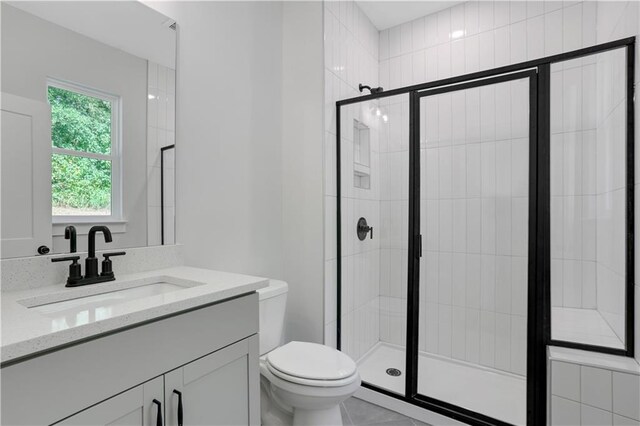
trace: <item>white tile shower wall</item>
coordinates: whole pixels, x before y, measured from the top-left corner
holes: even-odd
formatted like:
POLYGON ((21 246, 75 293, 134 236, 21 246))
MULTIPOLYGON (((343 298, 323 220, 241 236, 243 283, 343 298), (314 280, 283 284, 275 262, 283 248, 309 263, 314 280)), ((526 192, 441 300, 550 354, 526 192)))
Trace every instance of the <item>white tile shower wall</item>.
MULTIPOLYGON (((598 244, 605 248, 597 252, 597 309, 618 336, 624 342, 625 324, 625 249, 623 243, 625 236, 624 221, 626 205, 625 195, 626 177, 624 167, 614 167, 606 162, 608 158, 616 165, 625 155, 625 142, 626 88, 622 83, 625 73, 625 52, 616 51, 607 56, 603 55, 598 61, 598 123, 597 128, 598 150, 598 191, 597 208, 598 244)), ((640 29, 640 7, 637 2, 598 3, 597 16, 597 42, 602 42, 623 37, 637 35, 640 29)), ((636 53, 635 95, 637 100, 638 92, 638 70, 636 53)), ((636 325, 635 332, 637 346, 640 328, 636 325)), ((638 131, 637 118, 639 113, 636 103, 636 136, 638 131)), ((636 279, 635 296, 638 301, 638 283, 636 279)), ((638 324, 638 305, 636 305, 636 324, 638 324)), ((640 355, 636 350, 636 359, 640 359, 640 355)))
MULTIPOLYGON (((376 105, 354 105, 343 110, 342 209, 342 308, 341 313, 343 349, 356 360, 378 341, 379 329, 379 246, 378 239, 359 241, 356 236, 355 226, 359 217, 366 217, 375 232, 379 232, 379 192, 380 172, 379 167, 377 118, 374 113, 376 105), (353 122, 355 118, 369 127, 371 142, 371 189, 353 188, 353 122)), ((340 99, 359 96, 358 84, 363 83, 374 87, 378 85, 378 32, 354 1, 326 1, 324 5, 325 103, 325 157, 324 161, 325 187, 325 344, 336 346, 336 277, 337 269, 336 246, 336 123, 336 111, 335 102, 340 99)))
POLYGON ((583 60, 556 64, 551 67, 552 75, 551 126, 552 130, 551 145, 551 231, 552 237, 551 254, 552 258, 551 269, 552 304, 557 307, 595 309, 596 305, 596 203, 597 196, 596 159, 597 148, 596 137, 596 66, 594 57, 583 60))
MULTIPOLYGON (((407 94, 379 100, 382 118, 380 137, 380 229, 378 236, 380 243, 380 341, 401 345, 406 344, 407 268, 408 202, 408 186, 409 106, 407 94)), ((405 29, 404 43, 406 44, 406 34, 409 32, 405 29)))
POLYGON ((567 425, 640 425, 640 375, 635 372, 621 371, 570 362, 550 360, 550 424, 554 426, 567 425))
MULTIPOLYGON (((635 2, 559 2, 519 1, 503 2, 468 2, 387 30, 380 32, 380 86, 391 88, 463 74, 533 59, 637 34, 638 6, 635 2)), ((575 242, 578 236, 588 245, 578 259, 567 257, 567 274, 559 274, 559 268, 554 268, 556 282, 564 284, 553 291, 561 301, 566 293, 569 305, 594 308, 597 304, 595 280, 579 280, 582 275, 592 276, 596 261, 593 251, 594 221, 586 219, 580 229, 572 226, 566 236, 567 241, 575 242)), ((589 119, 593 117, 591 93, 587 92, 581 101, 581 106, 568 104, 567 108, 576 107, 581 116, 568 116, 562 125, 573 126, 574 134, 563 135, 557 146, 569 149, 575 167, 578 159, 593 161, 583 153, 580 159, 573 149, 577 141, 595 139, 596 130, 589 119), (588 131, 583 131, 582 124, 587 124, 588 131)), ((580 212, 583 218, 587 212, 594 219, 597 204, 595 193, 577 203, 574 196, 573 213, 580 212)), ((582 64, 586 66, 554 76, 555 78, 579 76, 581 81, 592 81, 594 64, 582 64)), ((443 319, 445 324, 430 324, 429 328, 435 333, 438 329, 453 331, 447 314, 437 315, 432 312, 433 320, 443 319)), ((495 319, 488 314, 480 321, 466 319, 467 324, 484 324, 484 330, 496 332, 495 319)), ((467 216, 467 220, 480 220, 482 211, 488 212, 491 206, 471 205, 478 214, 467 216)), ((584 179, 589 176, 580 176, 578 167, 571 176, 574 181, 581 177, 581 185, 595 185, 594 181, 584 179)), ((483 244, 481 234, 468 236, 467 244, 483 244)), ((554 244, 562 246, 565 237, 564 232, 554 244)), ((466 340, 475 342, 474 328, 466 340)), ((473 175, 475 168, 467 166, 467 175, 473 175)), ((563 221, 564 215, 559 211, 555 215, 563 221)), ((484 244, 496 244, 484 238, 484 244)), ((469 191, 483 189, 470 186, 469 191)), ((434 158, 425 160, 427 167, 434 158)), ((473 185, 481 180, 468 180, 473 185)), ((431 117, 436 117, 437 111, 432 111, 431 117)), ((445 158, 449 159, 449 152, 444 152, 445 158)), ((471 359, 478 356, 472 352, 471 359)), ((446 181, 444 188, 449 189, 446 181)), ((482 158, 479 151, 476 156, 482 158)), ((487 101, 491 98, 481 97, 487 101)))
POLYGON ((518 81, 423 98, 421 102, 421 136, 421 221, 426 248, 421 263, 420 350, 524 375, 526 367, 526 328, 528 165, 527 115, 528 107, 527 80, 518 81))
MULTIPOLYGON (((161 245, 161 199, 160 194, 161 148, 175 143, 175 70, 149 61, 148 66, 147 137, 147 209, 148 245, 161 245)), ((175 150, 166 150, 164 157, 164 206, 165 244, 175 244, 175 150)))

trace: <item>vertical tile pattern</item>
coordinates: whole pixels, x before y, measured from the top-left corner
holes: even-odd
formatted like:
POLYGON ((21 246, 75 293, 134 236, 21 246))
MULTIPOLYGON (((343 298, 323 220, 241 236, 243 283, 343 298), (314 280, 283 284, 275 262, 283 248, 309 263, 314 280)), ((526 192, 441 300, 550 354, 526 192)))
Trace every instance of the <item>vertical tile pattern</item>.
MULTIPOLYGON (((160 158, 161 148, 175 143, 175 70, 149 61, 148 65, 147 146, 147 209, 148 213, 147 227, 148 245, 159 245, 161 241, 161 199, 160 195, 161 187, 160 182, 161 162, 160 158)), ((164 212, 165 244, 175 244, 175 150, 170 150, 165 152, 164 173, 164 212)))
MULTIPOLYGON (((640 10, 635 2, 511 2, 508 13, 490 1, 468 2, 458 9, 419 18, 406 25, 377 32, 360 11, 358 37, 353 30, 353 12, 358 6, 325 1, 325 77, 326 124, 325 167, 327 278, 335 268, 335 100, 357 95, 355 88, 358 81, 375 82, 387 89, 436 79, 463 72, 468 73, 496 66, 496 61, 513 63, 637 34, 640 10), (358 68, 348 64, 349 53, 357 52, 358 68), (496 33, 505 37, 496 44, 496 33)), ((426 338, 420 340, 420 349, 437 353, 440 342, 450 345, 451 356, 473 362, 495 359, 496 341, 503 342, 495 333, 496 314, 506 314, 505 282, 509 276, 504 266, 496 262, 495 287, 501 295, 495 299, 497 312, 492 316, 481 310, 481 281, 484 250, 493 245, 482 236, 482 180, 481 143, 493 140, 497 128, 487 125, 495 115, 495 94, 467 91, 464 108, 465 116, 466 158, 451 149, 451 242, 454 252, 452 259, 451 286, 450 339, 438 337, 447 328, 448 314, 439 312, 440 242, 440 163, 437 149, 422 159, 424 191, 431 199, 421 201, 427 252, 422 260, 420 326, 424 327, 426 338), (492 323, 494 340, 493 349, 480 341, 492 323), (464 185, 467 194, 465 215, 456 201, 464 185), (458 161, 465 161, 466 178, 459 175, 458 161), (477 111, 488 114, 483 121, 477 111)), ((554 204, 551 218, 560 224, 579 213, 580 223, 569 233, 557 233, 552 241, 554 282, 564 283, 565 259, 568 278, 582 277, 581 286, 566 286, 568 299, 580 297, 580 306, 597 306, 595 270, 597 234, 594 230, 598 204, 596 175, 583 171, 597 169, 597 100, 591 91, 582 90, 580 116, 570 115, 554 122, 553 157, 561 161, 551 168, 556 184, 552 189, 553 196, 567 196, 568 201, 554 204), (566 155, 569 162, 567 168, 561 167, 566 155), (565 252, 564 241, 573 244, 565 252)), ((392 280, 405 279, 399 266, 407 259, 391 247, 397 247, 403 224, 396 218, 407 214, 389 199, 379 202, 379 231, 382 239, 379 251, 379 338, 385 342, 403 332, 403 288, 392 280)), ((512 256, 511 275, 511 315, 510 336, 515 343, 510 349, 511 365, 525 372, 526 346, 526 293, 519 290, 526 286, 526 261, 512 256)), ((391 126, 383 126, 380 131, 379 185, 380 195, 402 190, 402 183, 384 176, 401 176, 391 159, 403 150, 393 142, 403 140, 391 126)), ((590 409, 581 410, 582 401, 573 399, 581 383, 569 384, 572 393, 552 396, 551 424, 591 424, 590 409)), ((439 118, 439 112, 448 110, 436 103, 427 106, 426 126, 421 130, 423 154, 429 148, 438 148, 440 122, 448 125, 447 117, 439 118)), ((617 387, 630 385, 618 383, 613 372, 612 403, 614 424, 639 424, 617 387)), ((326 278, 326 343, 335 345, 335 286, 335 279, 326 278)), ((517 132, 512 118, 511 153, 511 170, 520 170, 526 165, 527 139, 517 132)), ((584 86, 594 85, 598 63, 586 63, 567 68, 567 77, 572 76, 584 86)), ((529 178, 512 176, 512 196, 525 197, 529 178)), ((500 254, 508 248, 507 228, 497 228, 495 248, 500 254)), ((508 153, 498 145, 495 151, 497 181, 503 182, 505 170, 499 166, 508 153)), ((578 111, 577 104, 563 104, 563 91, 553 92, 552 103, 578 111)), ((640 362, 640 315, 636 314, 636 359, 640 362)), ((526 246, 511 234, 511 249, 526 255, 526 246)), ((553 300, 562 301, 565 294, 565 286, 553 286, 553 300)), ((565 69, 552 75, 554 86, 563 87, 565 69)), ((507 217, 508 206, 496 204, 496 216, 507 217)), ((514 211, 523 207, 512 202, 511 229, 523 223, 514 221, 514 211)), ((454 142, 462 139, 452 129, 449 137, 445 128, 443 134, 454 142)), ((356 322, 343 322, 343 327, 357 333, 356 322)), ((452 99, 451 112, 460 118, 460 111, 452 99)), ((640 306, 640 286, 636 285, 636 306, 640 306)), ((640 67, 636 67, 636 92, 640 82, 640 67)), ((346 275, 353 274, 352 267, 344 265, 346 275)), ((640 122, 640 108, 636 109, 636 122, 640 122)), ((640 172, 636 171, 636 184, 640 184, 640 172)))
MULTIPOLYGON (((394 128, 381 128, 382 116, 377 114, 377 103, 370 103, 342 108, 342 219, 342 312, 342 349, 353 358, 358 359, 378 341, 380 333, 380 275, 386 276, 391 272, 380 265, 380 236, 383 230, 380 221, 380 192, 388 167, 383 170, 380 160, 380 130, 405 132, 397 120, 394 128), (369 189, 357 188, 354 179, 354 119, 369 130, 369 189), (356 235, 356 223, 359 217, 365 217, 374 230, 376 239, 359 241, 356 235)), ((359 82, 376 88, 379 79, 378 64, 379 55, 388 58, 390 54, 412 50, 413 28, 410 23, 397 31, 380 34, 354 1, 329 1, 324 3, 325 67, 325 186, 325 344, 336 346, 337 295, 336 204, 336 111, 335 104, 337 100, 357 96, 359 82)))
MULTIPOLYGON (((523 267, 513 265, 510 277, 500 256, 526 256, 526 238, 512 231, 526 226, 526 199, 514 199, 509 205, 503 200, 483 199, 491 190, 501 194, 509 168, 521 169, 526 137, 526 109, 523 120, 508 114, 518 113, 508 101, 520 98, 506 89, 486 88, 475 95, 468 91, 463 110, 456 107, 456 102, 445 96, 426 105, 421 144, 430 155, 423 154, 423 190, 432 200, 422 200, 426 250, 460 250, 463 240, 467 256, 464 263, 459 257, 453 269, 460 269, 462 263, 469 272, 470 253, 479 254, 478 309, 513 316, 516 311, 520 316, 514 322, 521 323, 526 316, 526 275, 517 283, 512 271, 523 267), (466 177, 456 177, 462 156, 452 148, 465 138, 480 142, 477 154, 469 143, 466 147, 466 177), (464 178, 468 197, 465 215, 450 207, 448 198, 460 197, 464 178), (460 135, 463 126, 455 126, 466 121, 465 135, 460 135), (506 301, 510 297, 512 301, 508 311, 506 301), (510 151, 511 163, 505 163, 510 151)), ((581 48, 637 33, 638 6, 632 2, 501 2, 481 1, 466 3, 411 22, 413 31, 402 25, 380 32, 380 42, 396 39, 380 58, 380 79, 391 88, 400 87, 407 78, 415 83, 449 77, 581 48), (425 68, 412 66, 412 76, 407 75, 408 56, 425 59, 425 68)), ((599 241, 623 237, 612 229, 623 220, 612 218, 624 203, 623 196, 601 196, 595 183, 604 181, 597 172, 597 161, 604 161, 621 150, 598 152, 599 133, 613 135, 615 115, 593 108, 599 104, 597 85, 600 73, 597 62, 587 60, 564 65, 554 72, 552 103, 560 108, 554 116, 552 146, 552 164, 553 195, 552 222, 560 232, 554 233, 552 271, 554 305, 571 308, 598 309, 612 326, 622 330, 620 306, 624 299, 620 289, 624 281, 614 273, 619 265, 598 262, 604 251, 599 241), (599 118, 611 115, 610 124, 604 123, 599 118)), ((423 260, 424 280, 424 309, 438 309, 438 303, 449 300, 449 292, 440 272, 433 274, 426 270, 440 263, 438 253, 434 262, 423 260)), ((437 342, 449 342, 438 334, 449 329, 446 325, 430 327, 427 320, 424 340, 419 347, 437 351, 437 342)), ((489 349, 484 347, 484 360, 495 367, 497 346, 507 350, 497 333, 518 337, 513 324, 510 331, 493 329, 494 355, 492 362, 489 349)), ((527 175, 513 178, 513 194, 524 198, 528 181, 527 175)), ((511 355, 498 356, 498 364, 522 351, 510 344, 511 355)), ((452 326, 452 348, 463 335, 452 326)), ((469 293, 474 294, 474 284, 466 284, 467 304, 469 293)), ((459 285, 452 281, 454 292, 459 293, 459 285)), ((437 313, 426 318, 447 318, 437 313)), ((461 298, 453 293, 452 300, 460 303, 461 298)), ((485 314, 484 329, 491 321, 485 314)))
MULTIPOLYGON (((551 230, 554 240, 552 244, 552 303, 555 308, 596 310, 620 342, 618 346, 624 346, 625 278, 624 256, 625 238, 624 205, 625 168, 624 135, 625 86, 624 82, 625 58, 623 50, 617 50, 586 58, 553 65, 552 70, 552 160, 552 210, 551 230)), ((563 50, 572 50, 587 43, 602 42, 638 33, 637 4, 621 2, 608 3, 604 2, 594 3, 586 2, 571 5, 563 9, 562 42, 563 50), (596 31, 588 30, 586 26, 595 27, 596 31)), ((552 326, 576 330, 569 335, 578 342, 593 338, 593 330, 584 329, 585 323, 559 324, 555 318, 552 326)), ((606 340, 599 343, 590 339, 591 344, 607 345, 606 340)))
POLYGON ((421 126, 425 128, 421 136, 421 200, 425 250, 421 263, 421 308, 420 349, 436 354, 524 375, 526 362, 526 334, 522 325, 526 323, 526 274, 528 141, 519 128, 518 111, 527 109, 528 95, 520 89, 523 82, 506 82, 498 85, 427 97, 421 100, 421 126), (513 166, 514 155, 518 157, 517 168, 513 166))

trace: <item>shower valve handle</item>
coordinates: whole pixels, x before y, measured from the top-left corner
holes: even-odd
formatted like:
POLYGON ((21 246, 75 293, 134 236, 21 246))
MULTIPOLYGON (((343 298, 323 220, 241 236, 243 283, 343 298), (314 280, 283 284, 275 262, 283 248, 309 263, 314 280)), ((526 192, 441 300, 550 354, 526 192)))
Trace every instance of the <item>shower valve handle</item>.
POLYGON ((370 239, 373 239, 373 227, 368 225, 366 220, 363 216, 359 220, 358 219, 356 231, 357 229, 357 235, 360 241, 364 241, 368 233, 369 235, 370 233, 370 239))

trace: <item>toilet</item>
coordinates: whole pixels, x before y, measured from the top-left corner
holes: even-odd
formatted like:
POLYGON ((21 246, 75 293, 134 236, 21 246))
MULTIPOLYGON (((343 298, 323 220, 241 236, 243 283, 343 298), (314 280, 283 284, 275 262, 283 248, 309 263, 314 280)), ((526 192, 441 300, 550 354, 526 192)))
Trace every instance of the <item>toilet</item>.
POLYGON ((314 343, 295 341, 282 345, 282 335, 288 286, 286 282, 271 280, 269 286, 259 290, 260 324, 261 415, 262 425, 268 426, 277 425, 342 425, 340 403, 354 394, 361 382, 355 362, 345 354, 330 347, 314 343))

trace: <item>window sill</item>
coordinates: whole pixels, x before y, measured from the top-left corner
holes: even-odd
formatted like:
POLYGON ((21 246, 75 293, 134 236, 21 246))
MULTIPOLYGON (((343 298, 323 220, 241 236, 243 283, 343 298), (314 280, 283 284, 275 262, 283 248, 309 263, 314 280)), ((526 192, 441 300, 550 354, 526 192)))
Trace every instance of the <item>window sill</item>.
POLYGON ((54 237, 59 236, 64 236, 66 226, 71 225, 75 226, 77 235, 87 235, 91 227, 95 225, 104 225, 108 226, 112 234, 119 234, 127 232, 126 231, 127 220, 93 220, 86 222, 54 222, 52 225, 52 234, 54 237))

